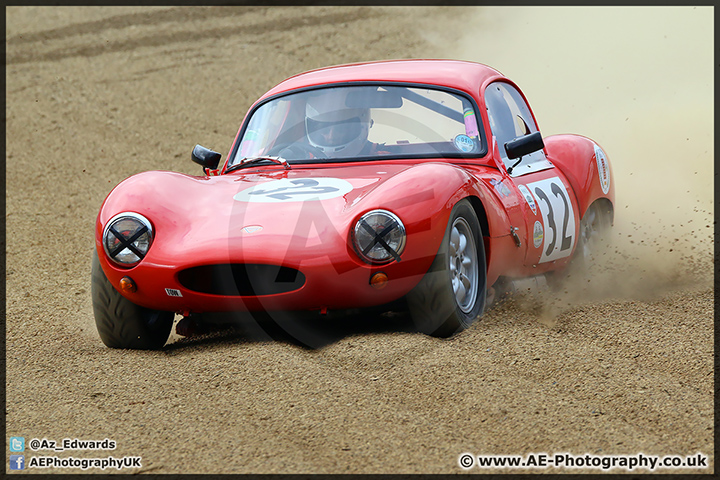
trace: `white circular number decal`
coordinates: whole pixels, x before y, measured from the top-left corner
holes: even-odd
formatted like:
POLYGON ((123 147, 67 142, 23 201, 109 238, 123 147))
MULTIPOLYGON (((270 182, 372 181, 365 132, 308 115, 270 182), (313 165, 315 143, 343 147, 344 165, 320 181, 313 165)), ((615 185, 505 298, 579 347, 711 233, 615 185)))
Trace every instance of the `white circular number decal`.
POLYGON ((242 191, 232 197, 237 201, 246 202, 255 202, 268 203, 324 200, 341 196, 350 192, 353 188, 351 184, 345 180, 334 178, 319 177, 312 178, 283 179, 262 183, 242 191))

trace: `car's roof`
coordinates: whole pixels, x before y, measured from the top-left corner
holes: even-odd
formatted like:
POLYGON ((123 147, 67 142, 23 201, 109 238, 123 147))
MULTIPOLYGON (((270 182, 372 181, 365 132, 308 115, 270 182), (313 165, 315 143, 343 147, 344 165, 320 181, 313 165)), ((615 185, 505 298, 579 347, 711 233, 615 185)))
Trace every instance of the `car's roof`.
POLYGON ((333 83, 365 81, 372 82, 376 81, 381 82, 387 81, 431 84, 454 88, 471 93, 477 93, 480 86, 486 79, 503 75, 498 71, 485 65, 473 62, 453 60, 429 59, 393 60, 333 66, 310 71, 293 76, 278 84, 265 94, 263 98, 286 91, 304 87, 333 83))

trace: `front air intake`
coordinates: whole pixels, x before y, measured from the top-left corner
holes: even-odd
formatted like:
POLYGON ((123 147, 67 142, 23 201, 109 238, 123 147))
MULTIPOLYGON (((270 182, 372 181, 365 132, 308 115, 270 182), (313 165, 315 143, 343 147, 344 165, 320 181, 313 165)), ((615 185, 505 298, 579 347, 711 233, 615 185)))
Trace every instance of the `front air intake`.
POLYGON ((299 271, 292 268, 274 265, 254 264, 218 264, 194 267, 181 271, 178 276, 179 281, 186 289, 201 293, 228 296, 257 296, 278 294, 290 292, 298 289, 305 284, 305 276, 299 271))

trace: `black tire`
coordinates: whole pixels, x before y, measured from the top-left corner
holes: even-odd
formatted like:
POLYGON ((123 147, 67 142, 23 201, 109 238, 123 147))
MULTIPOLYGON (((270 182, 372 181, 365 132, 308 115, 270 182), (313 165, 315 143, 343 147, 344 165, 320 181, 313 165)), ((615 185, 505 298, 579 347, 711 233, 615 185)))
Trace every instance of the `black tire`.
POLYGON ((98 258, 97 252, 94 252, 92 262, 92 277, 91 287, 93 308, 96 325, 100 338, 107 347, 116 348, 153 350, 162 348, 169 337, 174 321, 174 313, 154 310, 139 306, 124 298, 110 283, 102 270, 98 258))
POLYGON ((486 299, 486 261, 481 229, 476 214, 469 201, 465 199, 457 203, 453 209, 439 250, 430 268, 421 281, 407 296, 408 305, 414 324, 419 331, 435 337, 449 337, 469 327, 484 311, 486 299), (466 257, 470 259, 471 268, 464 266, 466 257), (461 248, 460 237, 464 237, 465 247, 461 248), (468 286, 462 281, 463 277, 469 281, 468 286))
POLYGON ((580 224, 578 242, 572 263, 581 271, 589 271, 592 267, 593 263, 597 261, 595 257, 601 249, 607 243, 612 222, 612 211, 609 203, 602 201, 596 201, 587 209, 581 220, 580 224))

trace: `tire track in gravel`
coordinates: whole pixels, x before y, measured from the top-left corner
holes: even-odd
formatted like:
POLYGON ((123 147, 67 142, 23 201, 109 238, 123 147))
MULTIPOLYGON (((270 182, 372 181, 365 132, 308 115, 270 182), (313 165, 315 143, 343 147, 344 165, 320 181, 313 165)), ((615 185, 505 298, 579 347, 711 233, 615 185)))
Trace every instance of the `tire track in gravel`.
MULTIPOLYGON (((191 44, 208 40, 215 40, 235 36, 255 37, 277 32, 288 34, 297 29, 354 22, 371 19, 379 15, 370 9, 355 9, 348 12, 315 14, 292 16, 255 23, 246 23, 240 28, 234 25, 203 29, 194 29, 180 30, 174 27, 170 33, 160 33, 156 29, 152 34, 141 36, 133 36, 117 41, 98 42, 96 37, 89 38, 81 45, 50 50, 43 48, 47 43, 77 35, 96 35, 112 29, 124 28, 137 25, 131 21, 137 17, 141 19, 140 24, 153 24, 158 16, 163 22, 178 21, 189 23, 204 19, 220 17, 226 20, 228 15, 219 15, 216 9, 200 9, 199 12, 209 12, 206 16, 189 15, 185 6, 166 12, 157 12, 153 14, 135 14, 122 16, 117 26, 110 20, 79 24, 76 33, 74 25, 53 31, 40 32, 30 36, 9 38, 6 64, 10 65, 44 61, 56 62, 73 57, 83 57, 90 58, 105 54, 129 51, 152 47, 165 47, 175 44, 191 44), (30 42, 40 44, 35 46, 40 52, 32 48, 26 48, 22 45, 30 42)), ((246 11, 238 11, 237 16, 246 15, 246 11)), ((264 40, 250 40, 249 43, 258 43, 264 40)))
POLYGON ((175 22, 187 22, 203 20, 211 20, 215 18, 239 17, 252 12, 265 11, 268 7, 217 8, 213 7, 175 7, 161 10, 146 12, 138 12, 113 16, 100 20, 75 23, 67 26, 13 36, 6 39, 6 44, 10 46, 36 42, 47 42, 61 40, 65 38, 89 34, 96 34, 114 30, 145 25, 150 25, 156 28, 160 28, 161 24, 175 22))

